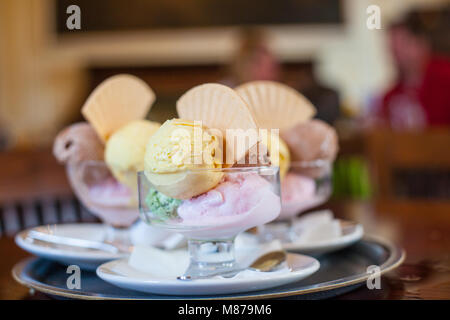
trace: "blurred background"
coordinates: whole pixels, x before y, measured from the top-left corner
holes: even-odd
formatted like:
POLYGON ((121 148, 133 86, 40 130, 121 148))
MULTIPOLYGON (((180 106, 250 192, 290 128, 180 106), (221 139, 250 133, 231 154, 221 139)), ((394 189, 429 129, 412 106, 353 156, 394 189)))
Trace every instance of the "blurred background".
POLYGON ((335 163, 333 207, 344 206, 347 214, 366 223, 368 228, 389 219, 382 232, 394 237, 392 221, 422 219, 433 226, 431 237, 442 240, 448 230, 450 214, 450 3, 444 0, 277 0, 242 1, 198 0, 131 1, 109 0, 1 0, 0 8, 0 234, 14 234, 18 229, 44 223, 93 219, 77 202, 68 185, 63 168, 57 164, 51 153, 51 145, 56 134, 66 125, 82 120, 80 109, 88 94, 105 78, 118 73, 131 73, 145 80, 156 92, 157 100, 149 115, 150 120, 161 121, 176 115, 175 102, 180 95, 193 86, 207 82, 219 82, 232 86, 251 80, 277 80, 294 87, 311 100, 318 110, 317 117, 335 126, 340 137, 340 153, 335 163), (75 3, 81 8, 81 30, 68 30, 66 8, 75 3), (370 5, 380 6, 381 28, 370 30, 365 23, 371 14, 366 11, 370 5))

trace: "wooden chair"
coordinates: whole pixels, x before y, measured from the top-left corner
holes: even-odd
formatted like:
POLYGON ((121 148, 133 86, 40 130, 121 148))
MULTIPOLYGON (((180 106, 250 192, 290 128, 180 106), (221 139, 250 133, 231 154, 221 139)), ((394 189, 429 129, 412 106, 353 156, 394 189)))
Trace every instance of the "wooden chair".
POLYGON ((83 208, 73 193, 66 177, 65 169, 56 160, 49 149, 34 150, 12 151, 0 153, 0 236, 12 236, 17 232, 25 228, 46 224, 78 222, 82 221, 91 222, 98 220, 83 208))
POLYGON ((405 132, 396 132, 383 128, 375 128, 365 133, 366 151, 371 164, 372 179, 375 186, 376 201, 379 211, 394 214, 416 215, 428 212, 431 220, 444 218, 446 221, 450 221, 450 182, 447 178, 446 193, 447 197, 442 198, 417 195, 411 196, 403 194, 399 196, 397 185, 398 171, 405 171, 412 172, 429 171, 442 172, 448 176, 450 172, 450 128, 435 128, 423 131, 405 132))
POLYGON ((70 195, 72 192, 66 177, 65 170, 63 166, 57 163, 50 149, 10 151, 0 153, 0 202, 20 200, 50 195, 51 196, 70 195))

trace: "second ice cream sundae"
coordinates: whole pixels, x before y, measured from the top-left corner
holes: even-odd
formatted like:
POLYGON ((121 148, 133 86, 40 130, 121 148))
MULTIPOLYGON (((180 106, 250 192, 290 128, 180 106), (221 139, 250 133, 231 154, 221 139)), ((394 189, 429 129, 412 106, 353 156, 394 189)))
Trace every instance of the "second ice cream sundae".
MULTIPOLYGON (((279 130, 278 152, 275 148, 268 147, 269 155, 273 165, 280 165, 282 208, 279 219, 288 219, 293 217, 324 202, 329 197, 331 190, 330 182, 331 170, 331 165, 336 155, 338 148, 338 142, 335 130, 327 124, 319 120, 310 120, 315 113, 315 109, 309 101, 299 93, 290 87, 272 81, 257 81, 244 84, 235 89, 247 101, 254 114, 259 125, 264 128, 279 130)), ((274 145, 274 136, 267 140, 274 145)))
POLYGON ((57 137, 54 144, 54 155, 61 163, 65 164, 69 180, 80 201, 94 214, 107 224, 116 227, 129 227, 138 217, 137 186, 137 172, 144 169, 144 155, 147 141, 158 128, 160 124, 143 119, 146 115, 155 99, 153 91, 141 80, 131 75, 118 75, 107 79, 94 90, 87 100, 82 109, 82 114, 89 121, 72 125, 62 131, 57 137))

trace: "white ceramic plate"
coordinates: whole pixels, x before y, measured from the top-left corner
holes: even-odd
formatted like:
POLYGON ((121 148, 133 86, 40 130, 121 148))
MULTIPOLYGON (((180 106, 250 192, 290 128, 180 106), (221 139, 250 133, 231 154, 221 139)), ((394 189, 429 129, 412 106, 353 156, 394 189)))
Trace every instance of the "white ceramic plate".
POLYGON ((342 232, 342 236, 337 238, 320 241, 308 242, 301 242, 297 243, 293 242, 289 243, 283 243, 283 248, 290 251, 314 255, 318 255, 333 252, 342 249, 351 245, 355 243, 360 240, 364 236, 364 231, 362 225, 347 221, 341 220, 342 232))
MULTIPOLYGON (((40 257, 59 262, 66 265, 77 265, 83 269, 94 270, 100 265, 105 262, 126 257, 122 254, 115 254, 101 251, 81 248, 76 248, 62 245, 52 244, 27 238, 28 229, 21 232, 16 235, 15 240, 17 245, 26 251, 40 257)), ((31 228, 34 230, 64 236, 96 241, 102 241, 106 232, 105 225, 93 223, 78 223, 76 224, 66 224, 42 226, 31 228)))
POLYGON ((226 294, 255 291, 279 286, 304 279, 318 270, 321 264, 314 258, 298 254, 288 254, 287 263, 290 270, 286 268, 280 271, 268 272, 258 272, 246 271, 232 278, 215 277, 210 279, 206 279, 187 281, 178 280, 172 277, 150 274, 139 271, 128 265, 127 259, 122 259, 108 262, 102 265, 97 268, 97 275, 102 279, 112 284, 122 288, 143 292, 170 295, 205 295, 226 294))

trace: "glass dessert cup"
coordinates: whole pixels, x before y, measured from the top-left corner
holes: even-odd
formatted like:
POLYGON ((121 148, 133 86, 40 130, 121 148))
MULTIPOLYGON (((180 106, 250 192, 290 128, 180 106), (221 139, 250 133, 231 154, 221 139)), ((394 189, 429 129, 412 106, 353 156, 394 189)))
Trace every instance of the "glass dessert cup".
POLYGON ((326 202, 332 194, 332 161, 328 160, 317 159, 312 161, 304 161, 292 162, 288 172, 281 183, 281 211, 276 221, 266 226, 260 226, 258 229, 259 238, 263 242, 279 239, 283 242, 293 242, 298 238, 298 234, 295 228, 295 218, 300 214, 316 207, 326 202))
POLYGON ((130 246, 129 228, 137 219, 139 215, 137 192, 132 190, 118 182, 113 176, 105 162, 101 161, 88 160, 75 164, 67 164, 66 171, 70 183, 76 195, 80 201, 90 212, 96 216, 107 226, 104 238, 104 241, 119 246, 130 246))
POLYGON ((139 205, 141 217, 146 223, 183 234, 188 240, 188 248, 190 255, 190 264, 184 276, 206 276, 223 272, 229 272, 239 267, 235 259, 234 246, 234 240, 237 234, 250 228, 272 221, 279 215, 281 208, 279 186, 279 167, 255 167, 239 167, 215 169, 195 169, 184 172, 190 181, 198 181, 201 175, 221 175, 219 184, 209 191, 187 200, 180 200, 169 198, 157 191, 144 172, 138 173, 139 205), (162 202, 164 206, 158 206, 162 202))

